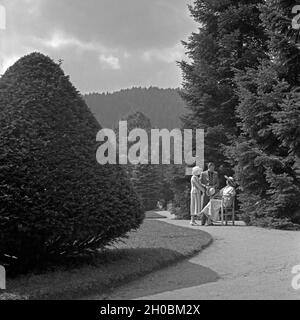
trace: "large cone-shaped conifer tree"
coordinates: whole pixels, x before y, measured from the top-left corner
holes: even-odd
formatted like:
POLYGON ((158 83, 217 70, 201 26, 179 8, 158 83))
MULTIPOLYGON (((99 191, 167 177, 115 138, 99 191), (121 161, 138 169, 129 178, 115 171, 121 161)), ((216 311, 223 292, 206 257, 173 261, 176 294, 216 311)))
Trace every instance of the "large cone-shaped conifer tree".
POLYGON ((96 134, 101 129, 78 92, 58 65, 49 58, 39 53, 33 53, 22 58, 11 67, 7 71, 0 80, 0 262, 4 255, 14 256, 21 260, 25 258, 33 261, 45 256, 79 252, 86 249, 95 249, 110 243, 117 238, 125 236, 128 231, 139 227, 143 219, 143 214, 136 196, 122 168, 115 165, 99 165, 96 160, 96 134))

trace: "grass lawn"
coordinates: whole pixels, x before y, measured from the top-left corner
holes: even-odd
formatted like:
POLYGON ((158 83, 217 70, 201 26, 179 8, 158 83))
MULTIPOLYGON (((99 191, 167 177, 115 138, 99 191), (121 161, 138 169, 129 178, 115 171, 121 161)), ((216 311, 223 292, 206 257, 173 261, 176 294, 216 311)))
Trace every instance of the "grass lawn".
POLYGON ((92 294, 104 293, 117 286, 158 269, 169 265, 182 259, 192 256, 211 243, 212 239, 210 235, 202 231, 185 228, 177 227, 161 221, 151 220, 146 220, 137 232, 130 233, 128 239, 114 247, 109 247, 106 251, 101 252, 88 263, 71 269, 67 269, 62 267, 42 274, 32 274, 12 279, 8 279, 7 288, 8 286, 7 294, 2 295, 2 299, 12 299, 11 293, 30 299, 73 299, 78 298, 92 294))
POLYGON ((166 219, 166 217, 161 215, 158 213, 154 211, 148 211, 150 212, 146 212, 145 217, 146 215, 146 219, 166 219))

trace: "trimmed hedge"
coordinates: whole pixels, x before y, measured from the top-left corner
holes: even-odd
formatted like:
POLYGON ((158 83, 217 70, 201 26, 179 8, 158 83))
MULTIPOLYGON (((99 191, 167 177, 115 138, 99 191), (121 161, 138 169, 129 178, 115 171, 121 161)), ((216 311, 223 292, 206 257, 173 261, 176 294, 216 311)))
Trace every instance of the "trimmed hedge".
POLYGON ((33 53, 22 58, 6 71, 0 82, 0 263, 8 257, 14 256, 19 259, 8 260, 32 266, 39 265, 41 259, 79 253, 88 250, 93 250, 104 246, 125 235, 131 230, 139 227, 144 217, 140 204, 122 168, 116 165, 99 165, 96 161, 96 134, 101 128, 92 115, 79 93, 64 74, 59 65, 40 53, 33 53))

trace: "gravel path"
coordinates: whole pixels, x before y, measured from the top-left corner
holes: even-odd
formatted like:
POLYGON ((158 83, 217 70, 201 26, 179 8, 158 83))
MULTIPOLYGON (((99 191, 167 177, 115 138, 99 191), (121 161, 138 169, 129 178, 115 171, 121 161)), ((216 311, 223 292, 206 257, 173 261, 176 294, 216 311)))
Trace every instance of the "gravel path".
MULTIPOLYGON (((140 299, 175 300, 179 299, 188 300, 223 299, 300 299, 300 290, 293 289, 291 284, 293 279, 292 268, 296 265, 300 265, 300 232, 271 230, 244 226, 226 227, 217 226, 213 227, 193 227, 210 233, 214 239, 214 243, 209 247, 193 258, 166 269, 161 270, 116 289, 107 299, 140 299)), ((188 221, 179 221, 167 219, 163 221, 176 225, 190 228, 188 221)), ((163 215, 169 216, 167 212, 163 215)))

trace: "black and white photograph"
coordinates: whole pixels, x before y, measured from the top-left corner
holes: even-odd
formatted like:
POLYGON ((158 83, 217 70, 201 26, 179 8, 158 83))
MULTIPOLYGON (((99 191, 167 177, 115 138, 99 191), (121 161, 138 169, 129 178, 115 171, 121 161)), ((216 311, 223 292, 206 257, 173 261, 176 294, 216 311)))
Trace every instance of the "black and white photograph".
POLYGON ((97 311, 85 319, 150 317, 188 315, 205 318, 222 311, 223 316, 233 314, 236 306, 229 302, 300 300, 300 1, 289 0, 0 0, 0 314, 12 300, 28 307, 30 301, 75 301, 78 308, 88 301, 97 311))

